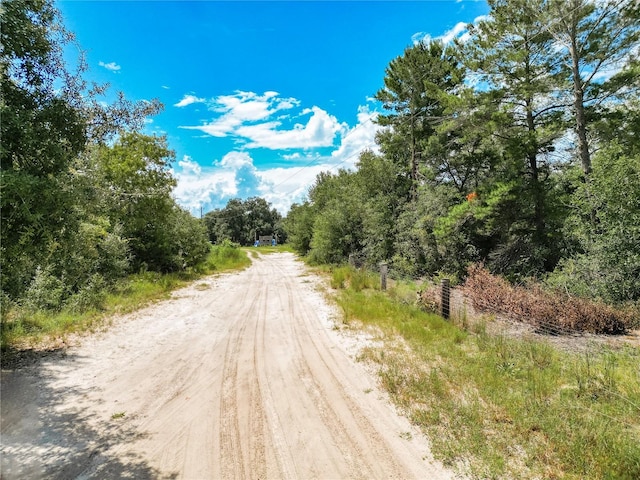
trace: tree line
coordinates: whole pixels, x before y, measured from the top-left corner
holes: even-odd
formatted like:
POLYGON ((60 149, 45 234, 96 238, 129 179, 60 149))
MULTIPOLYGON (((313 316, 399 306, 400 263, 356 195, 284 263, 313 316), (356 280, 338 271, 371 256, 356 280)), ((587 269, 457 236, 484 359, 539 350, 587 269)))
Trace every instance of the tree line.
POLYGON ((378 152, 362 152, 355 170, 319 174, 305 201, 292 207, 284 223, 293 248, 317 262, 345 262, 351 254, 372 266, 387 260, 396 274, 416 277, 445 273, 463 278, 469 264, 481 262, 492 271, 518 283, 533 278, 570 293, 612 302, 634 301, 640 298, 640 88, 640 4, 632 0, 489 0, 490 15, 468 28, 468 34, 448 45, 434 40, 412 44, 386 67, 383 86, 375 95, 385 110, 375 121, 382 127, 377 135, 378 152))
POLYGON ((128 273, 144 270, 167 272, 186 270, 204 260, 210 249, 205 225, 176 204, 171 192, 176 183, 169 170, 175 154, 167 147, 166 138, 141 134, 145 118, 158 112, 162 107, 158 101, 132 103, 121 94, 109 105, 101 101, 108 86, 91 84, 82 79, 87 68, 81 55, 73 72, 64 62, 63 53, 66 46, 74 43, 73 35, 64 28, 59 13, 50 0, 11 0, 2 4, 0 38, 2 46, 0 98, 1 224, 0 262, 3 312, 11 303, 39 309, 88 308, 95 297, 128 273))
POLYGON ((224 208, 216 209, 205 214, 204 219, 210 241, 215 244, 228 241, 245 246, 253 245, 260 236, 272 236, 280 243, 285 243, 286 235, 282 223, 282 215, 264 199, 259 197, 252 197, 245 200, 236 198, 229 200, 224 208))

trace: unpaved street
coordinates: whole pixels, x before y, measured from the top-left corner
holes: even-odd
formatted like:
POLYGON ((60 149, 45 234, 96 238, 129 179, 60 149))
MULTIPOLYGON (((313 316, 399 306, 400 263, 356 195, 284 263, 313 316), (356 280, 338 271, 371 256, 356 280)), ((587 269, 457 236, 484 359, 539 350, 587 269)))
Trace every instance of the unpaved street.
POLYGON ((254 259, 253 265, 243 272, 207 278, 175 293, 171 299, 116 320, 110 331, 85 338, 63 355, 46 356, 38 365, 2 372, 1 479, 36 478, 81 479, 88 478, 284 479, 401 478, 439 479, 453 477, 430 459, 427 443, 403 418, 398 416, 378 388, 374 377, 354 360, 359 343, 334 328, 332 311, 316 288, 317 282, 291 254, 275 254, 254 259))

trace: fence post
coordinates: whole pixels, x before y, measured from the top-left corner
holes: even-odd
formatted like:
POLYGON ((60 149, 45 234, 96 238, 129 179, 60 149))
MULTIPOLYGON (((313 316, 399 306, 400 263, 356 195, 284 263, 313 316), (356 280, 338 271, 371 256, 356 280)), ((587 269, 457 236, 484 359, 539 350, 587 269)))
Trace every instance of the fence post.
POLYGON ((387 263, 383 262, 380 265, 381 286, 381 290, 386 290, 387 286, 387 279, 388 267, 387 263))
POLYGON ((450 280, 444 277, 441 282, 441 316, 447 320, 450 316, 450 280))

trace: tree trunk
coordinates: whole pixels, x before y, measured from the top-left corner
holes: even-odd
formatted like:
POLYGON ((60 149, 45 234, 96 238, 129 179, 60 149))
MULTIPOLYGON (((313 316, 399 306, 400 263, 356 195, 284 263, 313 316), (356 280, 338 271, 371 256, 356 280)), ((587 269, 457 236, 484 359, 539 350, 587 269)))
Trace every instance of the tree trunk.
POLYGON ((527 108, 527 127, 529 134, 529 138, 527 142, 527 159, 531 176, 531 188, 533 193, 534 209, 534 220, 536 241, 544 244, 545 234, 545 219, 544 202, 542 186, 540 185, 539 172, 537 161, 538 146, 536 136, 536 128, 532 110, 533 100, 530 98, 526 100, 527 108))
POLYGON ((577 42, 577 35, 576 28, 574 23, 571 33, 571 41, 570 50, 572 65, 572 70, 574 97, 575 123, 575 129, 578 139, 578 148, 582 169, 585 177, 591 174, 591 160, 588 143, 584 99, 584 85, 580 75, 579 64, 579 56, 577 42))
POLYGON ((411 200, 415 202, 417 195, 417 172, 418 168, 417 161, 416 144, 414 120, 414 115, 412 112, 411 117, 411 174, 411 200))

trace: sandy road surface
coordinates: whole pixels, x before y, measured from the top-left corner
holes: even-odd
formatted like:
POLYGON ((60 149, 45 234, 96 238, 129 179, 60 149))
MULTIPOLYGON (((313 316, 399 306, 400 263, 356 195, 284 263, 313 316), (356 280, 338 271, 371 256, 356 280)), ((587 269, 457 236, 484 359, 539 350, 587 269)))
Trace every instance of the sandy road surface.
POLYGON ((119 320, 108 332, 83 339, 82 345, 20 370, 2 372, 1 470, 3 479, 32 478, 112 478, 263 479, 413 478, 430 479, 451 478, 450 474, 429 459, 428 445, 385 400, 377 388, 375 379, 353 360, 358 345, 332 328, 331 311, 315 288, 316 281, 291 254, 275 254, 255 259, 252 267, 240 273, 207 278, 175 293, 172 298, 119 320))

